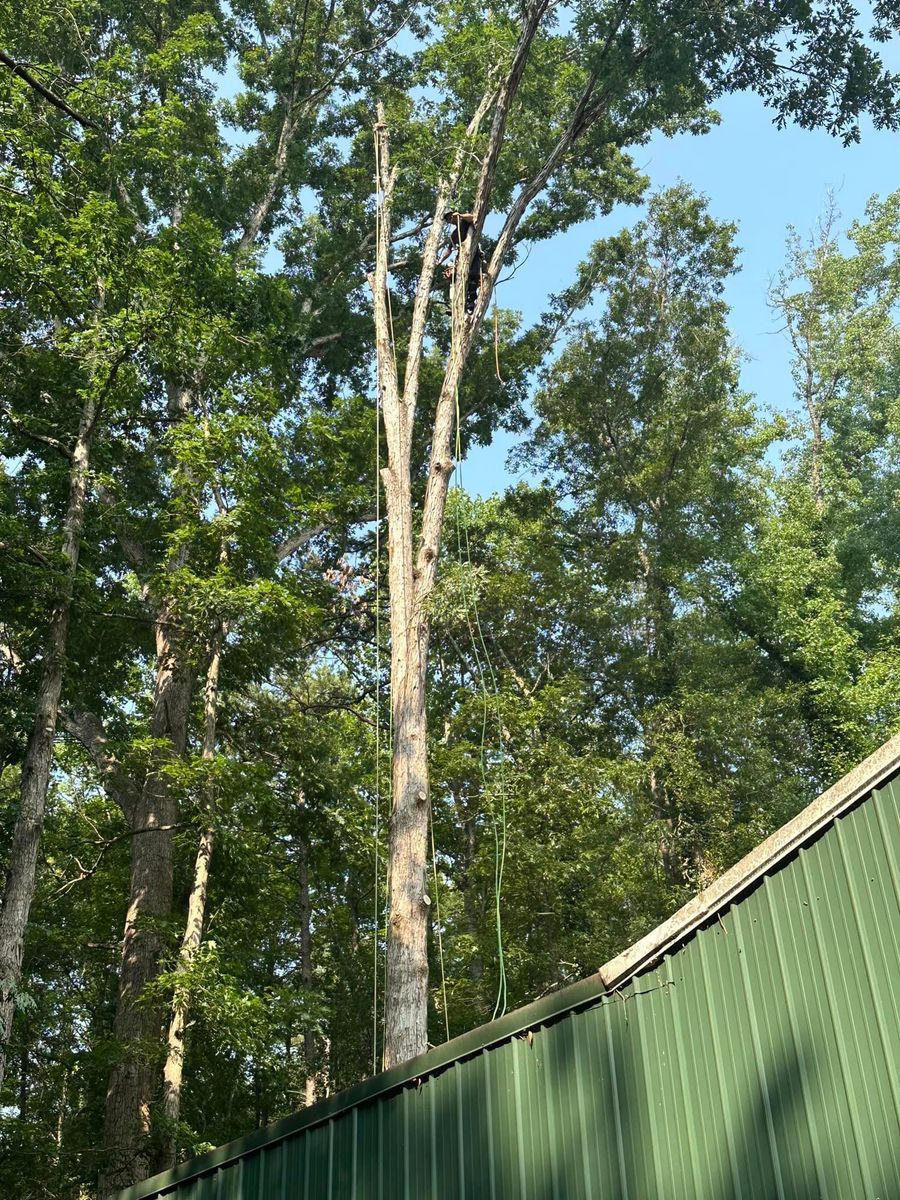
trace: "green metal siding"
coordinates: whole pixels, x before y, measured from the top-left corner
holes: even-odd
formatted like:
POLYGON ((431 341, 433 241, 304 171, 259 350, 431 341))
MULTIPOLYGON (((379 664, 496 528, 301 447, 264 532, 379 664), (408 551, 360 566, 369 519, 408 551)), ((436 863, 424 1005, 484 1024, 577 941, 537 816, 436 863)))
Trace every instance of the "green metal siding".
POLYGON ((171 1196, 179 1200, 624 1200, 900 1200, 900 786, 893 781, 864 800, 656 965, 616 992, 535 1025, 532 1038, 518 1033, 492 1045, 489 1032, 517 1029, 514 1014, 482 1033, 480 1047, 459 1039, 460 1057, 423 1078, 400 1088, 383 1076, 300 1117, 307 1127, 267 1131, 128 1191, 123 1197, 171 1196))

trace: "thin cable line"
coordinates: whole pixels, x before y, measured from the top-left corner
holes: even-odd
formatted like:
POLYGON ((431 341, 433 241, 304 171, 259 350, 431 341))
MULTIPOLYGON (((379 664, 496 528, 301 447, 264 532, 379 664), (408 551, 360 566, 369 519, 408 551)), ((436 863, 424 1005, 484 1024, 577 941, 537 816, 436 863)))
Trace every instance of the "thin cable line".
MULTIPOLYGON (((375 416, 375 557, 375 684, 374 692, 375 714, 375 817, 374 840, 374 886, 372 1047, 372 1073, 378 1072, 378 1035, 379 999, 378 995, 379 963, 380 895, 379 891, 380 873, 381 746, 381 620, 380 533, 381 529, 380 510, 380 418, 381 380, 376 359, 375 416)), ((377 252, 380 252, 380 237, 383 218, 382 207, 383 198, 379 142, 377 134, 374 141, 376 178, 375 220, 377 252)))
POLYGON ((378 962, 380 911, 379 881, 381 770, 381 705, 380 701, 381 679, 381 606, 380 583, 380 410, 376 388, 375 423, 375 498, 376 510, 375 549, 375 678, 374 698, 375 710, 375 780, 374 889, 373 973, 372 1060, 373 1075, 378 1071, 378 962))
POLYGON ((446 979, 443 950, 438 877, 433 828, 433 812, 429 810, 429 822, 435 896, 435 904, 436 928, 440 961, 445 1033, 445 1040, 450 1041, 449 1020, 449 1014, 447 998, 446 979))
POLYGON ((505 745, 499 705, 499 692, 496 676, 484 636, 478 609, 476 586, 472 578, 473 570, 467 524, 461 526, 460 517, 463 491, 462 474, 461 419, 458 386, 456 392, 456 432, 455 447, 457 467, 456 531, 459 563, 463 565, 463 537, 465 542, 465 557, 469 570, 472 614, 477 632, 477 642, 467 606, 466 619, 482 692, 482 724, 479 762, 483 793, 487 798, 488 786, 485 753, 489 703, 488 692, 482 658, 487 668, 494 700, 494 712, 497 728, 499 760, 498 772, 501 814, 498 822, 495 806, 491 804, 491 819, 494 838, 495 860, 494 883, 494 912, 497 935, 498 970, 498 989, 492 1020, 504 1015, 507 1005, 507 985, 502 925, 501 901, 507 842, 507 822, 505 776, 505 745))

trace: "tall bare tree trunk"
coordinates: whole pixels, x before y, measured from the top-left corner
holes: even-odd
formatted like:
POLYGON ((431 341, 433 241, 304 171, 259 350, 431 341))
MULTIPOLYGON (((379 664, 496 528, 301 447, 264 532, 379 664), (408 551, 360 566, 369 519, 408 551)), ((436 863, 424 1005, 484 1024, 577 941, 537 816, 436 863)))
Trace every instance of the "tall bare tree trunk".
POLYGON ((149 1175, 151 1104, 159 1068, 148 1053, 148 1048, 162 1040, 163 1011, 140 1001, 144 986, 157 977, 164 944, 163 923, 171 912, 173 885, 173 829, 178 811, 164 772, 167 764, 185 754, 191 690, 191 675, 175 630, 176 618, 169 601, 163 601, 156 622, 157 669, 149 734, 164 747, 157 751, 135 805, 132 820, 130 894, 124 929, 114 1032, 120 1057, 112 1069, 106 1097, 104 1128, 105 1168, 100 1179, 99 1194, 103 1198, 149 1175))
POLYGON ((514 226, 508 220, 488 269, 481 277, 481 291, 473 314, 465 311, 466 284, 475 247, 483 225, 509 108, 517 88, 530 44, 547 3, 539 0, 527 18, 507 76, 499 86, 487 89, 455 154, 452 166, 438 190, 415 297, 402 390, 399 383, 388 300, 391 206, 397 175, 391 168, 388 126, 380 103, 374 130, 378 192, 375 269, 368 279, 373 293, 379 397, 387 445, 387 466, 382 473, 388 524, 391 655, 391 709, 393 721, 392 804, 389 844, 385 1017, 383 1066, 387 1069, 427 1049, 429 896, 427 889, 428 836, 430 813, 426 702, 429 631, 428 605, 435 582, 447 494, 454 465, 451 452, 457 407, 457 390, 465 363, 479 330, 514 226), (471 140, 493 104, 494 116, 476 193, 474 227, 458 249, 451 305, 452 344, 436 406, 420 532, 414 543, 412 496, 412 439, 429 302, 448 200, 458 184, 471 140))
POLYGON ((390 824, 386 1003, 384 1064, 386 1068, 420 1053, 427 1044, 428 967, 427 962, 428 900, 425 871, 429 814, 429 790, 425 696, 428 631, 427 613, 418 600, 414 570, 410 443, 413 410, 400 395, 386 303, 391 201, 396 175, 390 170, 388 130, 380 110, 375 135, 381 201, 377 234, 376 268, 372 283, 376 312, 376 344, 380 396, 388 447, 388 464, 383 473, 388 524, 391 661, 391 701, 394 732, 392 774, 393 809, 390 824))
MULTIPOLYGON (((188 1010, 188 996, 176 990, 167 1036, 167 1051, 163 1074, 163 1097, 162 1104, 163 1128, 158 1168, 165 1171, 175 1165, 177 1153, 177 1126, 180 1116, 184 1058, 184 1041, 188 1010)), ((211 788, 207 803, 209 820, 200 835, 188 905, 187 918, 179 956, 179 969, 189 969, 200 947, 205 920, 208 885, 214 838, 212 815, 214 801, 211 788)), ((204 729, 202 747, 202 760, 212 762, 215 756, 216 744, 218 685, 224 630, 220 623, 213 638, 206 675, 204 693, 204 729)))
MULTIPOLYGON (((379 399, 387 447, 387 468, 382 472, 388 523, 391 659, 391 708, 394 725, 393 760, 393 806, 390 830, 384 1064, 387 1068, 427 1049, 427 941, 429 900, 426 879, 430 804, 427 750, 426 693, 429 634, 428 608, 435 581, 452 462, 458 387, 467 360, 479 334, 501 269, 512 248, 523 217, 586 131, 607 111, 613 91, 600 87, 606 61, 629 6, 622 5, 602 51, 555 142, 534 174, 520 183, 496 239, 471 311, 466 311, 466 282, 486 219, 506 133, 507 123, 536 35, 551 6, 550 0, 533 0, 523 8, 518 38, 504 69, 490 72, 483 96, 438 187, 411 314, 402 389, 399 382, 388 297, 391 204, 397 176, 389 162, 389 136, 383 106, 379 105, 374 131, 377 187, 375 270, 368 276, 373 298, 379 399), (458 246, 451 297, 451 347, 436 403, 420 527, 414 543, 412 500, 412 440, 430 297, 449 199, 459 187, 465 162, 473 156, 479 163, 470 230, 458 246), (491 125, 483 146, 476 155, 473 143, 488 112, 491 125)), ((638 71, 643 53, 634 53, 627 70, 638 71)))
MULTIPOLYGON (((370 281, 374 295, 379 392, 387 444, 387 467, 382 471, 388 524, 388 577, 390 593, 392 750, 392 812, 390 824, 384 1059, 385 1069, 423 1052, 427 1048, 429 896, 427 886, 428 836, 430 813, 426 696, 430 628, 428 604, 435 581, 445 505, 453 463, 450 450, 455 422, 455 392, 476 328, 463 312, 471 245, 462 244, 453 289, 453 345, 437 405, 421 531, 416 549, 413 532, 411 444, 424 325, 446 196, 439 195, 413 314, 413 331, 402 394, 399 386, 387 299, 391 201, 396 178, 390 167, 388 130, 380 109, 375 131, 381 200, 376 243, 376 269, 370 281)), ((484 101, 469 129, 475 129, 488 104, 484 101)))
POLYGON ((22 768, 20 804, 13 835, 11 857, 0 913, 0 1087, 4 1079, 6 1052, 12 1026, 16 994, 20 983, 25 937, 34 892, 38 852, 41 839, 63 677, 71 604, 85 514, 91 446, 99 411, 97 399, 86 399, 71 462, 67 508, 64 520, 62 550, 65 573, 59 599, 51 614, 39 681, 36 712, 22 768))
POLYGON ((427 611, 416 595, 413 573, 409 495, 397 486, 393 465, 384 475, 388 521, 391 651, 391 700, 394 730, 392 776, 393 809, 390 823, 387 963, 385 1045, 385 1068, 419 1054, 427 1044, 427 1007, 428 991, 427 936, 430 899, 427 890, 428 835, 430 810, 426 707, 426 673, 429 632, 427 611))

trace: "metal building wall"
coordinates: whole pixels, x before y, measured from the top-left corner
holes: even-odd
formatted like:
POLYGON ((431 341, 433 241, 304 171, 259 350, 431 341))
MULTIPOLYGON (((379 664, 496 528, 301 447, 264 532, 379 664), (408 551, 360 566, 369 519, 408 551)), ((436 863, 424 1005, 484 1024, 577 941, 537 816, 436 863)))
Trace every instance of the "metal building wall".
POLYGON ((174 1196, 178 1200, 768 1200, 900 1200, 900 786, 892 782, 872 795, 659 964, 610 997, 467 1058, 416 1085, 389 1092, 178 1185, 171 1179, 131 1189, 130 1196, 174 1196))

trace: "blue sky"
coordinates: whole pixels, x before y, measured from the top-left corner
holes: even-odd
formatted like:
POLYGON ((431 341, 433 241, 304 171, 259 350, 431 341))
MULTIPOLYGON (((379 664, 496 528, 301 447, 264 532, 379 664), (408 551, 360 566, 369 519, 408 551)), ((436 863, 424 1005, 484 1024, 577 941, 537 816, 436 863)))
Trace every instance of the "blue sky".
MULTIPOLYGON (((803 235, 813 230, 826 205, 829 190, 834 191, 842 228, 861 215, 872 194, 884 196, 900 187, 900 135, 863 127, 861 143, 846 147, 824 132, 774 128, 771 112, 753 94, 727 96, 719 105, 722 123, 705 136, 658 137, 635 153, 636 164, 651 178, 653 190, 666 187, 682 179, 707 196, 714 218, 737 223, 742 269, 729 283, 727 297, 732 309, 731 325, 736 341, 748 358, 742 369, 742 383, 764 407, 792 408, 788 346, 766 301, 770 283, 784 263, 787 226, 794 225, 803 235)), ((571 281, 576 265, 594 240, 638 219, 641 209, 621 209, 607 218, 585 223, 548 243, 535 247, 528 261, 498 293, 499 306, 520 310, 528 323, 538 317, 549 293, 558 292, 571 281)), ((514 478, 506 469, 507 452, 517 439, 501 434, 489 448, 475 448, 463 466, 465 488, 486 495, 502 489, 514 478)))

